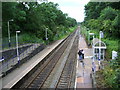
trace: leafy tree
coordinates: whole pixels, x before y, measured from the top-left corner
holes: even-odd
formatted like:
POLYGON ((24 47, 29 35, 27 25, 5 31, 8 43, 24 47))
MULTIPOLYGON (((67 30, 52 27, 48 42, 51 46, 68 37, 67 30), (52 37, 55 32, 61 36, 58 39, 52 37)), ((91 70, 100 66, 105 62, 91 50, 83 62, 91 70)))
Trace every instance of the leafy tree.
POLYGON ((48 37, 50 41, 54 40, 55 35, 62 32, 62 33, 66 31, 69 26, 75 26, 77 23, 75 19, 69 17, 60 10, 58 8, 58 4, 55 4, 51 2, 47 3, 43 3, 39 4, 35 2, 18 2, 20 3, 14 2, 16 3, 11 2, 5 3, 7 2, 3 2, 3 34, 5 36, 7 36, 7 21, 11 19, 14 19, 14 23, 13 21, 10 25, 10 31, 12 35, 15 35, 15 31, 20 29, 21 33, 31 33, 35 35, 36 35, 36 37, 40 38, 44 40, 45 40, 45 33, 46 27, 48 30, 48 37), (8 13, 10 14, 7 14, 8 13))
POLYGON ((109 2, 108 5, 109 6, 113 8, 113 9, 120 10, 120 1, 118 2, 109 2))
POLYGON ((113 19, 113 24, 112 24, 114 28, 112 32, 116 34, 114 35, 117 35, 119 38, 120 32, 120 12, 118 12, 118 13, 114 20, 113 19))
POLYGON ((3 15, 2 19, 5 23, 6 22, 11 19, 13 19, 13 18, 15 14, 16 9, 16 5, 18 5, 18 3, 14 2, 2 2, 2 17, 3 15))
MULTIPOLYGON (((19 4, 15 2, 2 2, 2 36, 4 37, 8 36, 7 31, 8 27, 8 23, 7 22, 12 19, 14 19, 15 12, 16 10, 16 6, 19 4)), ((11 26, 12 26, 14 22, 10 22, 10 30, 13 30, 11 26)))
POLYGON ((77 23, 75 19, 70 17, 67 17, 66 21, 68 26, 68 27, 72 27, 76 25, 77 23))
POLYGON ((113 29, 112 22, 111 20, 104 20, 103 23, 103 27, 102 25, 103 29, 104 33, 105 32, 108 37, 112 36, 114 33, 112 33, 114 28, 113 29))
POLYGON ((85 6, 85 16, 86 14, 85 20, 93 19, 97 19, 100 15, 101 10, 102 10, 106 7, 106 3, 102 2, 90 2, 86 5, 85 6))
POLYGON ((103 31, 107 34, 104 34, 108 37, 110 36, 114 37, 118 37, 120 33, 119 32, 119 25, 120 27, 119 22, 119 8, 116 6, 114 6, 119 4, 115 3, 105 2, 107 3, 99 2, 94 2, 96 3, 91 2, 89 3, 85 6, 85 13, 86 15, 84 23, 86 26, 88 28, 99 31, 103 31))
POLYGON ((116 10, 110 7, 107 7, 101 11, 100 15, 100 19, 105 20, 109 20, 107 19, 114 20, 117 15, 117 14, 116 10))

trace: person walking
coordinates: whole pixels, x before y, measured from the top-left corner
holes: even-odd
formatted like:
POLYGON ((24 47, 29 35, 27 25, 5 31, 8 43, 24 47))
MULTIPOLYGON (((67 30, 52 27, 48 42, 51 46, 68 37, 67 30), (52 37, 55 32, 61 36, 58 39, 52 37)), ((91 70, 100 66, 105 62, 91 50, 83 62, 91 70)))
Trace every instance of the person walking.
POLYGON ((79 59, 80 60, 84 59, 84 56, 83 49, 78 51, 79 59))
POLYGON ((82 48, 82 57, 84 60, 84 52, 82 48))

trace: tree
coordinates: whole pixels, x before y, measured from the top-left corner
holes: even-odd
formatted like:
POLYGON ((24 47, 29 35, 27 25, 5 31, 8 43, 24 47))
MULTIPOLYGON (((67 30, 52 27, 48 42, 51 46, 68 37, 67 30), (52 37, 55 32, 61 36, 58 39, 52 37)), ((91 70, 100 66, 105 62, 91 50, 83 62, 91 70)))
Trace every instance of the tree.
POLYGON ((100 16, 101 9, 102 11, 106 6, 107 3, 101 2, 90 2, 86 5, 85 6, 85 17, 86 15, 85 20, 96 19, 100 16))
MULTIPOLYGON (((8 36, 7 32, 8 34, 7 28, 8 30, 8 23, 7 22, 12 19, 14 19, 15 12, 16 10, 16 6, 19 4, 15 2, 9 3, 11 2, 2 2, 2 36, 4 37, 8 36)), ((15 23, 13 22, 11 23, 10 24, 10 30, 14 30, 12 28, 12 25, 15 23)))
POLYGON ((116 10, 110 7, 107 7, 101 11, 100 15, 100 19, 103 20, 114 20, 117 15, 117 14, 116 10))
POLYGON ((119 31, 119 10, 118 6, 114 6, 119 4, 115 3, 109 2, 104 3, 102 2, 94 2, 96 3, 91 2, 89 3, 85 6, 85 13, 86 15, 84 23, 87 27, 91 29, 100 31, 101 30, 105 32, 106 34, 106 36, 118 37, 120 32, 119 31))
POLYGON ((114 20, 113 19, 113 24, 112 25, 114 28, 112 32, 115 33, 115 34, 118 38, 120 34, 120 12, 118 12, 118 13, 114 20))
POLYGON ((75 26, 77 24, 75 19, 68 17, 70 18, 67 18, 68 16, 62 12, 62 11, 58 9, 58 4, 55 4, 51 2, 47 3, 43 3, 39 4, 35 2, 23 2, 15 3, 11 2, 8 3, 4 2, 3 5, 3 28, 4 34, 2 35, 7 35, 7 21, 10 19, 14 19, 14 22, 10 25, 11 31, 12 34, 15 35, 15 31, 20 29, 21 33, 31 33, 35 35, 36 35, 36 37, 43 39, 45 39, 45 31, 47 27, 48 29, 48 36, 50 41, 52 41, 57 33, 59 32, 60 33, 66 31, 69 26, 75 26), (10 11, 8 15, 7 16, 8 11, 10 11), (10 8, 5 8, 8 7, 10 8))

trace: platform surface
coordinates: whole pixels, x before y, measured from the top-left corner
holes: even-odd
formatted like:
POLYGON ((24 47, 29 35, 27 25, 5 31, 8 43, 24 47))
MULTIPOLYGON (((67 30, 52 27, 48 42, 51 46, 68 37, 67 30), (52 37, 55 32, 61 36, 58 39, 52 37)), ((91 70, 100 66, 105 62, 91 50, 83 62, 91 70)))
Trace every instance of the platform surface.
MULTIPOLYGON (((92 79, 90 78, 90 74, 92 70, 92 60, 93 62, 92 58, 93 54, 92 53, 93 51, 90 47, 89 49, 84 38, 80 35, 78 36, 80 36, 79 41, 78 49, 83 49, 84 51, 84 57, 83 61, 84 63, 84 67, 83 64, 79 59, 79 57, 78 55, 76 70, 76 80, 75 87, 78 88, 92 88, 92 79)), ((96 69, 97 70, 98 65, 98 61, 95 61, 96 69)))
POLYGON ((1 85, 0 89, 3 88, 10 88, 23 77, 36 65, 45 57, 56 47, 64 40, 59 40, 53 43, 54 44, 49 45, 43 50, 39 53, 37 54, 29 60, 23 64, 21 66, 10 73, 3 78, 0 79, 0 83, 1 85))

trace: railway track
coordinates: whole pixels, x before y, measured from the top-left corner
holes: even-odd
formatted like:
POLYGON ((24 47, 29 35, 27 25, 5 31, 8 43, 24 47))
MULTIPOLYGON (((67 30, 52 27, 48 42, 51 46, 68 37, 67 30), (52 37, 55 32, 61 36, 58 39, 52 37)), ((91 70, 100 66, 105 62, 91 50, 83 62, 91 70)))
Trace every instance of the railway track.
MULTIPOLYGON (((65 52, 65 51, 68 47, 70 45, 70 43, 72 48, 68 51, 70 51, 68 55, 68 59, 66 60, 65 65, 63 68, 62 72, 61 72, 59 77, 60 77, 56 84, 54 88, 56 87, 57 88, 69 88, 71 87, 71 83, 73 82, 72 76, 73 78, 73 73, 75 69, 75 65, 77 54, 78 37, 78 30, 77 30, 69 36, 54 52, 39 68, 26 80, 25 81, 24 83, 19 86, 16 87, 19 88, 17 87, 22 88, 33 88, 38 89, 43 88, 47 85, 44 84, 48 81, 47 80, 50 76, 50 75, 57 66, 57 64, 62 56, 65 52), (73 43, 72 45, 71 42, 71 40, 73 40, 72 43, 73 43)), ((50 87, 45 87, 48 88, 50 87)))
POLYGON ((77 52, 76 51, 78 50, 77 46, 78 48, 77 44, 78 46, 78 35, 75 39, 75 40, 71 49, 70 52, 69 56, 63 69, 62 73, 60 77, 57 85, 56 88, 73 88, 72 85, 72 81, 73 83, 72 78, 74 78, 73 74, 76 66, 75 62, 76 64, 76 59, 74 58, 77 58, 77 52))

